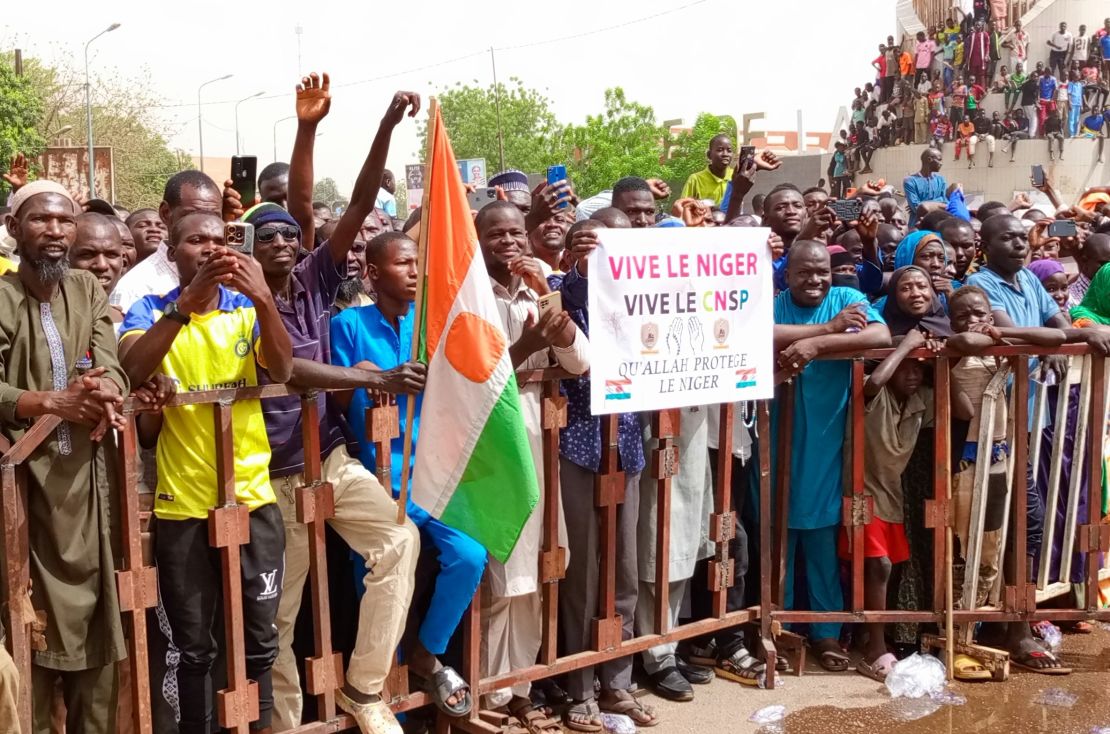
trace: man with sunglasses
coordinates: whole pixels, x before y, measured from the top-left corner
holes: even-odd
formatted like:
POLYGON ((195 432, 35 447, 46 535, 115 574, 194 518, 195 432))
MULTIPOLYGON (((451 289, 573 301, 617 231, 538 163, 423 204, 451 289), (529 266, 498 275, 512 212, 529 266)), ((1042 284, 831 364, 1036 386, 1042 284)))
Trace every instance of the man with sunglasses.
MULTIPOLYGON (((330 309, 348 272, 348 255, 366 220, 372 213, 393 130, 410 107, 414 116, 421 104, 418 95, 398 91, 386 112, 353 189, 350 205, 330 230, 330 236, 298 263, 297 256, 313 222, 295 221, 293 214, 272 203, 259 204, 246 212, 242 219, 255 227, 254 258, 259 262, 281 318, 291 338, 293 351, 291 384, 302 388, 365 388, 389 392, 423 388, 423 368, 404 365, 395 370, 377 371, 331 366, 330 309)), ((343 686, 335 692, 339 707, 355 717, 363 733, 398 734, 402 731, 380 694, 405 625, 413 588, 420 536, 411 521, 396 524, 396 504, 372 472, 348 453, 345 425, 331 394, 320 392, 317 399, 322 479, 332 485, 334 512, 328 523, 366 563, 365 592, 360 605, 358 633, 343 686)), ((273 669, 275 732, 299 726, 302 708, 301 688, 292 647, 294 630, 309 565, 309 535, 297 512, 297 489, 306 485, 301 400, 295 395, 263 400, 263 412, 272 453, 270 476, 284 521, 286 540, 286 570, 276 622, 279 641, 278 658, 273 669)), ((298 212, 310 208, 311 201, 301 202, 302 180, 312 181, 312 146, 316 125, 326 114, 331 102, 327 75, 304 77, 297 91, 298 129, 291 160, 290 207, 298 212)))

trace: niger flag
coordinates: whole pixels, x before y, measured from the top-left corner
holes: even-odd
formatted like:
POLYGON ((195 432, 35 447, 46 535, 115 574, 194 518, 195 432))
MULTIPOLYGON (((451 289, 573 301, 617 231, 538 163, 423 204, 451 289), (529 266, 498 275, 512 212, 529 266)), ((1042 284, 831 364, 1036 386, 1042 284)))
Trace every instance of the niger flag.
POLYGON ((428 365, 412 485, 413 500, 447 525, 462 531, 483 544, 494 558, 506 562, 538 500, 539 490, 508 347, 458 168, 437 104, 433 101, 421 225, 424 299, 418 319, 419 359, 428 365))

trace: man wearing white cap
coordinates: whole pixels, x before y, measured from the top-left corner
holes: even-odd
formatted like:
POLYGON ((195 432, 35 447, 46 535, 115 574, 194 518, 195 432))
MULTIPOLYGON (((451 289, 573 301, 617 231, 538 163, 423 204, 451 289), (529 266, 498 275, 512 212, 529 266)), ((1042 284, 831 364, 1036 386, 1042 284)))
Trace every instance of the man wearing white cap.
POLYGON ((45 648, 33 651, 31 680, 33 707, 33 731, 49 731, 53 689, 60 682, 66 709, 66 725, 69 732, 114 732, 117 688, 116 663, 126 655, 115 583, 111 520, 116 473, 113 428, 124 427, 119 410, 129 385, 118 360, 106 293, 92 273, 69 268, 69 252, 76 238, 76 220, 80 210, 62 186, 50 181, 37 181, 18 189, 5 222, 22 259, 20 270, 0 276, 0 430, 11 443, 21 438, 35 417, 58 415, 63 420, 25 463, 32 605, 46 615, 45 648))

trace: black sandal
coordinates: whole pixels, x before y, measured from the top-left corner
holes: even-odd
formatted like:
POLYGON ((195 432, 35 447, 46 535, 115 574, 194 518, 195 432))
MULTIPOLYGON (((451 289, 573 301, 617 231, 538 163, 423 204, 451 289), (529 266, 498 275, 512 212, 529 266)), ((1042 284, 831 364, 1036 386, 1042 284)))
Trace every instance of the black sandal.
POLYGON ((472 706, 472 699, 469 686, 454 669, 447 665, 434 673, 430 681, 425 681, 437 709, 449 716, 458 718, 470 713, 472 706), (461 701, 452 706, 447 702, 451 696, 458 696, 460 691, 465 691, 461 701))

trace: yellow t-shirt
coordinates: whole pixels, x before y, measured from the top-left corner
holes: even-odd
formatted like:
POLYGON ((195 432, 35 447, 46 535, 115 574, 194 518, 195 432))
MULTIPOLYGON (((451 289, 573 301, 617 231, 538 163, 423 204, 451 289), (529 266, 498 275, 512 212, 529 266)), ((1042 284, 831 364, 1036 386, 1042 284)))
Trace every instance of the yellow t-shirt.
POLYGON ((707 168, 690 175, 681 191, 681 198, 709 199, 713 200, 715 206, 719 206, 724 196, 727 186, 733 175, 733 168, 727 168, 724 177, 718 177, 707 168))
MULTIPOLYGON (((259 330, 253 305, 247 297, 220 287, 218 308, 208 313, 191 316, 191 323, 180 330, 159 368, 177 383, 179 393, 259 385, 256 357, 259 330)), ((154 509, 156 518, 168 520, 203 519, 218 501, 213 405, 192 405, 166 408, 157 446, 158 478, 154 509)), ((232 424, 236 499, 251 510, 276 501, 269 477, 270 450, 260 400, 240 400, 232 406, 232 424)), ((133 305, 120 328, 121 340, 146 332, 163 314, 164 305, 177 299, 179 288, 164 296, 148 295, 133 305)))

